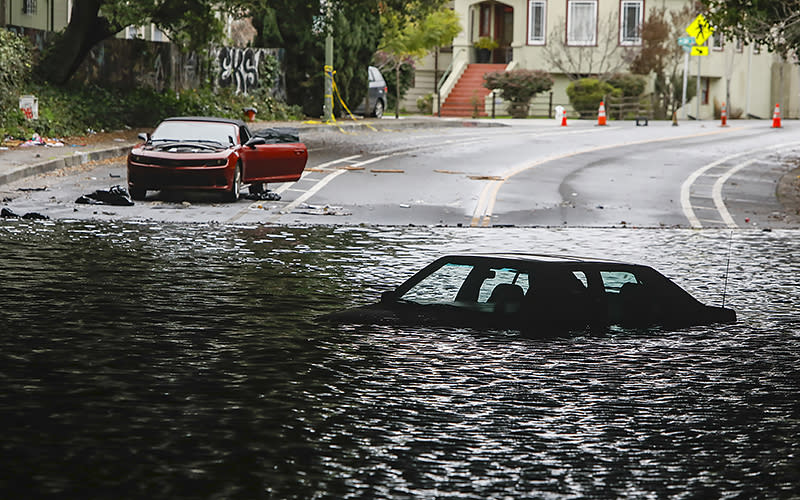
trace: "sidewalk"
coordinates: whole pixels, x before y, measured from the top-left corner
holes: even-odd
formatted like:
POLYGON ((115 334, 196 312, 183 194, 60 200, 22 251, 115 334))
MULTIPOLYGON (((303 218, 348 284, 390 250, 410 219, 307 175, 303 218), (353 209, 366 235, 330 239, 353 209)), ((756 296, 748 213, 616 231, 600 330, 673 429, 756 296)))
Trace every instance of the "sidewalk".
MULTIPOLYGON (((19 146, 0 151, 0 186, 24 178, 68 167, 76 166, 93 161, 103 160, 127 155, 131 148, 139 142, 136 130, 125 130, 88 136, 72 144, 68 140, 63 147, 37 146, 19 146)), ((506 126, 489 120, 478 120, 414 116, 410 117, 354 120, 341 118, 331 125, 316 121, 300 122, 253 122, 247 124, 251 130, 269 127, 291 127, 299 129, 301 134, 326 131, 344 132, 394 130, 408 128, 451 127, 472 126, 506 126)))

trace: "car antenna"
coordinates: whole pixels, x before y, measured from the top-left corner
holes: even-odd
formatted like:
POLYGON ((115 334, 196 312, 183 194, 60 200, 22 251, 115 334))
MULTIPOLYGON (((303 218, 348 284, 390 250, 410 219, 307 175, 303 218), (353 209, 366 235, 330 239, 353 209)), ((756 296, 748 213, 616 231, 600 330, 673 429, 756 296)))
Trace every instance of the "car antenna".
POLYGON ((727 258, 725 274, 724 278, 724 282, 722 300, 722 306, 724 309, 725 305, 726 293, 728 276, 732 245, 733 231, 731 231, 729 238, 729 248, 727 258))

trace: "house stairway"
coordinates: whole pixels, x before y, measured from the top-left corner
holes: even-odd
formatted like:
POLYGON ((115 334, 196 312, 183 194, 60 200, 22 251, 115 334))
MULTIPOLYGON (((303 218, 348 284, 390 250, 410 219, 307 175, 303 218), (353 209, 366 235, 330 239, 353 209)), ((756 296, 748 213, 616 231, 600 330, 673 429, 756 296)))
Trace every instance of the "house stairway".
POLYGON ((491 91, 483 86, 485 74, 492 72, 505 70, 507 64, 469 64, 464 72, 442 105, 441 112, 441 117, 472 117, 477 107, 477 116, 488 116, 484 104, 486 95, 491 91))

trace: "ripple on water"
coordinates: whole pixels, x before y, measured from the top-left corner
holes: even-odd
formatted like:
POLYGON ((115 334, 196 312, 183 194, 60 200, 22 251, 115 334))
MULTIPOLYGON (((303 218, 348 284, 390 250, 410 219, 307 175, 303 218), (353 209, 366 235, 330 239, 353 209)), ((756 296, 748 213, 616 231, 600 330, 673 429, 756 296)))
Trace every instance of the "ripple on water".
POLYGON ((784 497, 800 495, 796 480, 800 416, 795 392, 800 384, 800 328, 796 314, 799 237, 797 232, 569 229, 353 228, 32 222, 0 222, 2 307, 0 311, 0 415, 2 466, 16 482, 0 482, 0 489, 11 496, 195 498, 202 497, 419 497, 784 497), (510 332, 374 327, 322 327, 313 321, 319 313, 370 301, 442 253, 508 250, 593 256, 652 264, 705 302, 719 305, 723 299, 739 312, 739 324, 672 331, 611 331, 606 335, 532 341, 510 332))

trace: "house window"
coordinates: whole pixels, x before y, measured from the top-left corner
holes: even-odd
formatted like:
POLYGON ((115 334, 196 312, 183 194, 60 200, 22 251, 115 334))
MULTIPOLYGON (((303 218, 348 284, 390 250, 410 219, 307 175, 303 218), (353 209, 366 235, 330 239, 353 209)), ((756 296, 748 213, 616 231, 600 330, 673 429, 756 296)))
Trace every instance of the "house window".
POLYGON ((737 37, 735 40, 735 48, 736 52, 742 53, 743 51, 743 42, 741 38, 737 37))
POLYGON ((597 19, 597 0, 568 0, 567 37, 567 45, 587 46, 596 45, 597 19))
POLYGON ((711 46, 712 44, 712 49, 716 51, 720 51, 724 49, 724 36, 721 32, 717 31, 712 35, 712 39, 711 46))
POLYGON ((31 15, 35 15, 37 11, 37 4, 36 0, 24 0, 22 3, 22 10, 23 14, 31 15))
POLYGON ((488 5, 480 5, 479 31, 479 36, 491 36, 490 28, 491 14, 491 7, 488 5))
POLYGON ((529 45, 545 45, 545 26, 546 4, 545 0, 529 0, 529 12, 528 17, 529 21, 528 42, 529 45))
POLYGON ((637 45, 641 44, 641 27, 643 19, 643 0, 625 0, 621 2, 620 15, 620 43, 623 45, 637 45))

